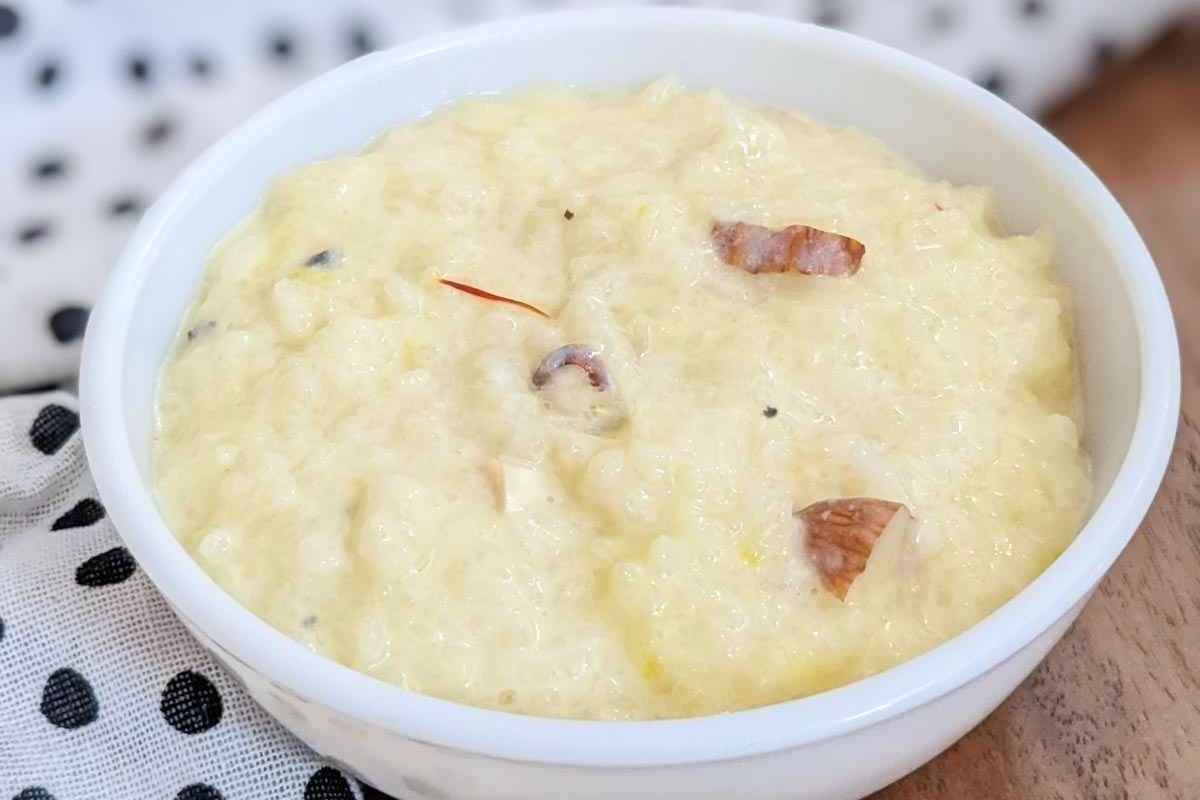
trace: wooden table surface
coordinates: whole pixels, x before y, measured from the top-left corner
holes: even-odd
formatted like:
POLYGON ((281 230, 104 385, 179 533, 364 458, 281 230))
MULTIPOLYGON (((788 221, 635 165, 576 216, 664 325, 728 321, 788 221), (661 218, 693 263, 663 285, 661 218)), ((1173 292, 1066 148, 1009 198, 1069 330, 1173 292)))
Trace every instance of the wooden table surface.
POLYGON ((1079 619, 1039 669, 994 714, 939 758, 874 796, 874 800, 1148 800, 1200 798, 1200 484, 1200 249, 1200 20, 1193 20, 1171 33, 1143 57, 1111 70, 1095 88, 1048 116, 1048 126, 1091 165, 1127 209, 1154 254, 1172 302, 1181 341, 1183 365, 1183 413, 1172 462, 1155 503, 1136 536, 1079 619))

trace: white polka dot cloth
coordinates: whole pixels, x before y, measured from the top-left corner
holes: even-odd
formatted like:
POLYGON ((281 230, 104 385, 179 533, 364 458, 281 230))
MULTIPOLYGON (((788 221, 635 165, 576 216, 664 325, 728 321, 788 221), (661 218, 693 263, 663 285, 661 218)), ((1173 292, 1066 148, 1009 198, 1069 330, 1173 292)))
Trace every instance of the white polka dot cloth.
MULTIPOLYGON (((188 160, 264 102, 308 77, 366 51, 458 24, 554 7, 600 5, 586 0, 448 0, 441 2, 344 3, 331 0, 171 0, 0 0, 0 269, 0 392, 72 382, 89 306, 137 217, 188 160)), ((64 391, 0 398, 0 800, 175 798, 179 800, 261 799, 348 800, 383 796, 320 760, 269 719, 187 635, 117 538, 94 491, 80 444, 74 398, 64 391)), ((1156 33, 1188 0, 1140 0, 1136 3, 1073 0, 742 0, 699 3, 817 21, 899 46, 969 76, 1033 114, 1061 96, 1102 62, 1130 52, 1156 33)))

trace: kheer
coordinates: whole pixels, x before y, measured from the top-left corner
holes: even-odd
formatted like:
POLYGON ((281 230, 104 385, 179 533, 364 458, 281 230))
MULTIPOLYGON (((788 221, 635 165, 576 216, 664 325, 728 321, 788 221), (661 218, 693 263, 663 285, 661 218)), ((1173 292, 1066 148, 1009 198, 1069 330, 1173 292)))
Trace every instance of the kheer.
POLYGON ((1090 495, 1089 463, 1080 446, 1080 400, 1067 293, 1056 280, 1048 235, 1005 235, 992 220, 990 191, 934 180, 869 136, 662 81, 633 94, 550 89, 464 102, 386 134, 365 152, 309 165, 277 181, 260 209, 216 250, 161 381, 155 467, 158 497, 176 534, 209 574, 249 609, 319 653, 412 690, 475 705, 553 717, 636 719, 696 715, 768 704, 844 684, 918 655, 975 623, 1034 579, 1075 537, 1090 495))

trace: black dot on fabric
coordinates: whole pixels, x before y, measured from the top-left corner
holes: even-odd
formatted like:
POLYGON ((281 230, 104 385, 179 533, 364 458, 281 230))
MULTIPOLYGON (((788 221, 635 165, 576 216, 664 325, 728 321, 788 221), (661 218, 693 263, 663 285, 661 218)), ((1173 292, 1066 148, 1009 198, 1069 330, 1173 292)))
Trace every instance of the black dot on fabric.
POLYGON ((364 800, 396 800, 396 799, 365 783, 359 781, 359 788, 364 800))
POLYGON ((1093 44, 1092 55, 1094 63, 1096 67, 1105 67, 1110 65, 1116 61, 1119 54, 1119 47, 1114 41, 1107 39, 1100 39, 1093 44))
POLYGON ((1008 82, 1007 78, 1003 72, 997 69, 993 69, 984 73, 978 78, 977 83, 981 86, 994 94, 1000 96, 1004 96, 1008 89, 1008 82))
POLYGON ((75 580, 79 585, 90 588, 98 588, 123 582, 135 573, 137 568, 136 562, 125 547, 116 547, 85 560, 75 571, 75 580))
POLYGON ((928 13, 927 20, 929 28, 938 33, 943 33, 952 29, 957 21, 955 13, 953 9, 947 6, 938 5, 930 9, 928 13))
POLYGON ((53 229, 50 221, 33 221, 19 227, 16 233, 16 240, 23 245, 33 245, 43 241, 49 237, 53 229))
POLYGON ((4 620, 0 617, 0 642, 2 642, 4 638, 5 628, 4 620))
POLYGON ((38 65, 34 72, 34 84, 39 90, 48 91, 55 87, 61 79, 63 70, 58 61, 54 59, 47 59, 38 65))
POLYGON ((1046 6, 1043 0, 1021 0, 1019 8, 1022 16, 1029 19, 1039 18, 1045 14, 1046 6))
POLYGON ((39 384, 20 386, 12 390, 12 394, 39 394, 57 390, 62 387, 57 383, 45 383, 39 384))
POLYGON ((65 176, 67 169, 67 163, 64 158, 57 156, 46 156, 35 161, 31 169, 31 174, 34 179, 41 181, 48 181, 57 179, 65 176))
POLYGON ((281 62, 285 62, 291 59, 295 55, 296 45, 293 37, 289 34, 285 32, 280 31, 271 34, 268 38, 267 45, 267 53, 274 60, 281 62))
POLYGON ((366 25, 361 23, 357 23, 349 27, 347 34, 347 46, 352 57, 361 56, 378 49, 374 39, 366 25))
POLYGON ((40 708, 41 713, 52 724, 63 729, 76 729, 97 720, 99 707, 94 691, 88 681, 74 669, 63 668, 51 673, 43 690, 40 708))
POLYGON ((769 418, 774 418, 778 413, 778 409, 772 406, 768 406, 764 408, 763 413, 764 417, 769 418))
POLYGON ((132 83, 139 85, 147 85, 152 79, 152 68, 150 59, 147 55, 139 53, 134 53, 128 57, 125 66, 127 76, 132 83))
POLYGON ((76 505, 56 519, 50 530, 62 530, 89 526, 103 519, 106 515, 105 507, 96 500, 91 498, 80 500, 76 505))
POLYGON ((115 197, 109 204, 107 210, 109 215, 113 217, 122 217, 132 215, 140 212, 143 207, 142 201, 137 197, 131 194, 126 194, 115 197))
POLYGON ((341 772, 331 767, 322 767, 309 778, 304 789, 303 800, 355 800, 350 784, 341 772))
POLYGON ((41 409, 32 423, 29 434, 32 445, 39 451, 46 455, 51 455, 57 452, 79 428, 79 415, 75 412, 58 404, 50 404, 41 409))
POLYGON ((149 122, 142 131, 142 143, 148 147, 157 147, 162 145, 170 138, 174 131, 174 125, 171 120, 165 117, 157 117, 149 122))
POLYGON ((20 18, 17 12, 10 6, 6 4, 0 4, 0 38, 5 38, 13 36, 18 30, 20 26, 20 18))
POLYGON ((206 79, 211 76, 213 69, 213 62, 208 56, 202 53, 195 53, 189 57, 187 63, 188 71, 195 77, 201 79, 206 79))
POLYGON ((220 722, 223 712, 223 704, 219 693, 210 680, 200 673, 189 670, 185 670, 172 677, 161 695, 160 710, 167 723, 180 732, 187 734, 199 734, 211 729, 220 722))
POLYGON ((54 338, 60 343, 65 344, 78 340, 83 336, 89 315, 89 309, 78 306, 67 306, 58 309, 52 313, 48 320, 48 325, 54 338))
POLYGON ((207 784, 200 783, 196 783, 184 787, 176 796, 176 800, 223 800, 223 797, 217 789, 207 784))
POLYGON ((15 800, 56 800, 45 788, 35 786, 25 788, 12 798, 15 800))
POLYGON ((834 0, 819 0, 814 16, 814 22, 819 25, 826 27, 843 27, 845 23, 845 17, 842 9, 839 3, 834 0))

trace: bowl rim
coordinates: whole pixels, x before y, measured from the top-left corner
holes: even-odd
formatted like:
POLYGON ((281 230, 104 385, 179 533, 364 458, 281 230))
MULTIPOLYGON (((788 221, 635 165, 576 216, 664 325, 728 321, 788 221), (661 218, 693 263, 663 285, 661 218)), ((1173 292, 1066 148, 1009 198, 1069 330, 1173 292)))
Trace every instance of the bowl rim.
POLYGON ((1171 453, 1179 411, 1180 373, 1178 346, 1170 308, 1158 271, 1131 221, 1097 177, 1057 139, 1019 111, 965 79, 895 49, 832 29, 739 12, 669 8, 611 8, 531 15, 423 38, 344 64, 273 101, 211 147, 185 170, 146 214, 108 278, 86 331, 80 379, 83 438, 97 488, 114 524, 139 563, 175 611, 234 660, 305 700, 429 745, 514 761, 575 766, 664 766, 735 759, 790 749, 845 735, 895 717, 949 693, 1000 666, 1086 598, 1129 541, 1155 495, 1171 453), (568 720, 527 716, 470 706, 407 691, 319 656, 259 619, 216 585, 171 535, 135 465, 124 412, 123 372, 130 322, 154 256, 193 195, 213 189, 225 168, 282 118, 375 72, 401 69, 405 63, 447 50, 470 50, 508 37, 555 34, 586 28, 701 30, 714 26, 731 36, 771 37, 797 47, 816 40, 855 51, 854 56, 940 91, 1027 145, 1033 157, 1063 175, 1076 189, 1107 248, 1115 254, 1138 334, 1141 370, 1139 408, 1129 447, 1112 485, 1071 545, 1032 583, 976 625, 922 655, 873 676, 817 695, 752 709, 685 719, 625 722, 568 720))

